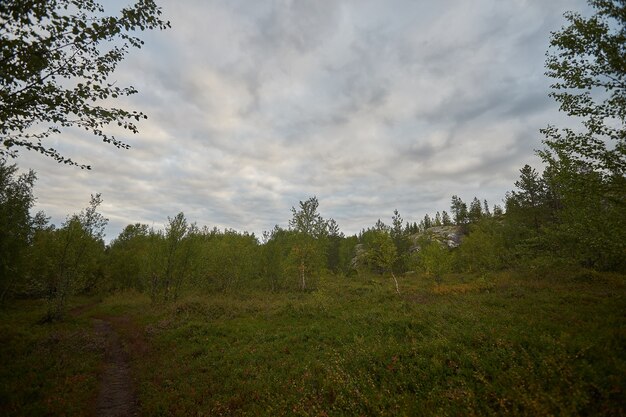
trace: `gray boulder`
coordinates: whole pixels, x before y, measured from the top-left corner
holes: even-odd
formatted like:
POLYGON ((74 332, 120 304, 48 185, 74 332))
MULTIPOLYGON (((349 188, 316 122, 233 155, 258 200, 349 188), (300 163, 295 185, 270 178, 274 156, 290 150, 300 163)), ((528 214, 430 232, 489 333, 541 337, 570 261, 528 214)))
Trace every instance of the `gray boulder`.
POLYGON ((421 247, 419 246, 425 242, 437 242, 441 245, 451 249, 459 246, 464 236, 464 231, 462 226, 450 225, 452 226, 433 226, 422 232, 410 236, 413 242, 413 246, 409 249, 413 252, 418 252, 421 247))

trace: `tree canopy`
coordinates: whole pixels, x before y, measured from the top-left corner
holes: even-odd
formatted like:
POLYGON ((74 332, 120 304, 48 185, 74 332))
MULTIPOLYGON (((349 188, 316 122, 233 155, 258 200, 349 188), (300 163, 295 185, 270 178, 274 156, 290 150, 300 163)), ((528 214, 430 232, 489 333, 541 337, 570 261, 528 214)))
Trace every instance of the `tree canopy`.
POLYGON ((564 14, 570 24, 552 34, 546 63, 547 75, 554 79, 551 95, 560 105, 560 109, 569 116, 582 119, 582 128, 579 132, 570 128, 559 129, 552 125, 543 130, 547 149, 544 155, 548 160, 550 154, 555 154, 557 158, 573 160, 606 174, 624 176, 626 171, 626 3, 622 0, 590 0, 589 4, 596 10, 596 14, 588 18, 574 12, 564 14))
POLYGON ((134 133, 138 132, 135 122, 147 117, 142 112, 104 106, 104 101, 138 92, 133 86, 122 87, 109 79, 130 48, 140 48, 144 42, 135 35, 136 31, 168 28, 170 23, 161 19, 161 10, 153 0, 139 0, 133 5, 121 10, 119 16, 107 16, 103 7, 94 0, 37 0, 25 2, 20 0, 3 0, 0 4, 0 143, 0 155, 16 156, 20 149, 33 150, 63 163, 90 169, 89 165, 79 163, 45 143, 45 139, 68 128, 84 129, 102 140, 119 148, 129 148, 128 144, 105 132, 107 125, 116 125, 134 133))

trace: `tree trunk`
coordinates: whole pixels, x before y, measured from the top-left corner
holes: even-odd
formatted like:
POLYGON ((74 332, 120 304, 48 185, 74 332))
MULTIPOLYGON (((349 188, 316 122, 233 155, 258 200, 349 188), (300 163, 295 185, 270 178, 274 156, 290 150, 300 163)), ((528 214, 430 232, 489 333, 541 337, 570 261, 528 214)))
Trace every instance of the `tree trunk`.
POLYGON ((400 292, 398 282, 392 270, 391 273, 391 274, 393 278, 395 285, 397 294, 400 295, 400 292))

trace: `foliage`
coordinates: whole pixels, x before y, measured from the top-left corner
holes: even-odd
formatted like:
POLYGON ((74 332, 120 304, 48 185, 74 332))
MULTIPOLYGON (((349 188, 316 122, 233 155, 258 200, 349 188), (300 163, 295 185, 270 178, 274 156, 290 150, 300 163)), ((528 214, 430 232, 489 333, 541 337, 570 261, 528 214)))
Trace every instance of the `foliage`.
POLYGON ((543 154, 554 154, 558 158, 578 162, 606 175, 625 176, 626 172, 626 47, 626 4, 620 0, 589 0, 590 5, 597 11, 593 16, 586 18, 577 13, 569 12, 564 15, 570 24, 552 34, 546 67, 548 76, 554 79, 551 95, 560 105, 560 109, 569 116, 582 119, 582 131, 578 132, 569 128, 559 129, 553 126, 544 129, 546 149, 543 154))
POLYGON ((505 237, 502 226, 499 222, 488 219, 484 219, 476 224, 472 225, 469 233, 464 239, 458 250, 458 257, 459 269, 468 272, 481 272, 496 271, 502 268, 507 263, 507 252, 505 246, 505 237))
POLYGON ((530 226, 537 232, 546 221, 546 212, 549 206, 547 199, 549 195, 548 185, 539 175, 536 170, 528 165, 525 165, 520 171, 520 179, 514 183, 520 191, 514 191, 507 196, 506 203, 507 215, 530 226))
POLYGON ((439 242, 434 240, 432 241, 424 241, 420 242, 420 247, 419 251, 413 254, 413 259, 414 258, 418 267, 429 277, 433 277, 437 283, 440 283, 443 275, 447 273, 451 272, 453 264, 453 256, 449 249, 439 242))
POLYGON ((624 216, 624 203, 619 201, 624 197, 606 193, 606 181, 600 173, 584 170, 577 162, 561 160, 551 174, 551 181, 559 184, 558 210, 554 212, 555 221, 545 229, 547 245, 552 254, 587 267, 603 270, 626 270, 626 216, 624 216))
POLYGON ((141 0, 129 7, 122 9, 118 17, 104 15, 104 8, 94 0, 66 0, 26 2, 18 0, 5 0, 0 3, 0 107, 0 154, 14 156, 22 148, 39 152, 60 162, 90 169, 88 165, 78 164, 43 142, 45 138, 71 127, 87 130, 104 141, 120 148, 129 148, 127 144, 104 132, 106 126, 113 124, 135 133, 137 128, 134 122, 146 117, 143 113, 116 108, 109 108, 99 104, 121 96, 137 93, 133 86, 121 87, 107 80, 131 47, 140 48, 143 43, 134 33, 139 30, 168 28, 170 23, 160 19, 161 11, 152 0, 141 0))
POLYGON ((463 202, 459 196, 453 195, 451 199, 451 211, 453 218, 454 224, 458 225, 462 225, 467 223, 469 219, 468 218, 468 211, 466 203, 463 202))
POLYGON ((112 289, 127 289, 131 288, 142 291, 148 288, 147 258, 149 249, 149 238, 150 230, 148 225, 137 223, 126 226, 118 236, 110 243, 107 255, 107 271, 109 275, 109 284, 112 289))
POLYGON ((339 231, 339 226, 335 220, 331 218, 327 222, 327 233, 326 256, 326 265, 328 270, 336 273, 340 271, 345 264, 345 260, 342 259, 341 244, 345 237, 343 233, 339 231))
POLYGON ((49 304, 46 320, 55 320, 61 318, 65 312, 68 297, 75 293, 92 291, 97 289, 103 276, 102 264, 104 259, 104 230, 108 221, 102 214, 97 211, 102 202, 100 194, 91 195, 89 206, 78 214, 70 215, 59 229, 52 227, 43 227, 35 231, 33 243, 30 249, 30 278, 41 287, 49 304))
POLYGON ((0 414, 8 416, 88 414, 89 398, 97 396, 97 375, 106 344, 93 335, 92 316, 114 317, 113 323, 127 352, 137 389, 141 415, 257 415, 261 416, 312 415, 514 415, 593 415, 620 416, 624 414, 623 388, 626 384, 626 343, 623 332, 624 276, 614 274, 556 270, 548 274, 533 276, 503 272, 489 275, 489 282, 470 274, 444 276, 439 286, 423 279, 404 279, 401 298, 366 280, 322 279, 318 290, 300 293, 247 290, 226 293, 188 294, 164 308, 151 308, 149 297, 131 292, 112 294, 80 316, 69 321, 43 326, 32 326, 46 305, 33 301, 14 301, 0 316, 0 414), (144 344, 135 343, 139 335, 144 344))
POLYGON ((481 218, 487 213, 483 213, 483 209, 481 203, 476 196, 475 196, 470 204, 470 205, 468 213, 468 219, 470 223, 475 223, 481 220, 481 218))
POLYGON ((324 261, 323 256, 319 242, 309 235, 301 232, 295 232, 290 234, 290 250, 287 259, 287 270, 289 275, 293 276, 297 276, 300 284, 300 289, 303 291, 308 288, 307 283, 308 279, 318 277, 324 261))
POLYGON ((358 237, 354 235, 352 236, 347 236, 343 237, 340 241, 339 248, 339 258, 340 272, 347 275, 353 271, 352 265, 352 261, 356 254, 356 247, 358 243, 358 237))
POLYGON ((551 36, 551 47, 546 64, 548 76, 554 79, 551 95, 559 103, 561 111, 582 123, 580 132, 570 128, 559 129, 551 125, 544 130, 546 148, 538 152, 547 165, 545 182, 551 210, 551 221, 545 229, 546 242, 552 251, 562 257, 586 266, 601 269, 625 269, 626 233, 624 226, 624 208, 626 204, 626 68, 626 31, 626 6, 623 1, 591 0, 596 13, 589 18, 570 12, 565 15, 569 24, 551 36))
POLYGON ((245 283, 250 283, 258 274, 256 259, 258 255, 258 243, 255 237, 246 233, 241 234, 231 230, 226 230, 222 233, 214 231, 209 234, 203 233, 200 237, 201 250, 196 253, 203 259, 201 275, 206 284, 212 285, 223 292, 232 289, 238 289, 245 283))
POLYGON ((407 231, 402 226, 404 222, 398 210, 394 210, 394 214, 392 218, 392 227, 390 230, 390 235, 395 246, 397 255, 392 270, 398 273, 403 273, 407 271, 408 267, 408 256, 411 243, 407 231))
POLYGON ((368 250, 369 263, 374 269, 383 274, 388 273, 392 276, 395 286, 396 291, 399 295, 400 293, 398 282, 393 270, 393 268, 398 259, 398 255, 396 246, 388 230, 375 230, 368 250))
POLYGON ((269 231, 266 235, 266 238, 261 250, 261 266, 260 271, 262 276, 267 280, 268 288, 272 291, 277 291, 285 286, 285 260, 288 253, 289 247, 287 243, 290 232, 276 226, 271 233, 269 231))
POLYGON ((289 222, 289 228, 300 233, 317 238, 325 237, 328 233, 328 224, 318 212, 319 203, 316 197, 314 196, 305 201, 299 201, 299 210, 292 206, 292 218, 289 222))
POLYGON ((292 274, 296 273, 299 279, 301 289, 305 290, 307 286, 307 276, 316 277, 322 268, 329 265, 328 258, 330 243, 333 243, 332 249, 336 252, 332 254, 336 259, 338 247, 339 229, 337 224, 333 219, 325 220, 318 212, 319 203, 316 197, 312 197, 305 201, 300 201, 298 210, 292 206, 292 218, 289 222, 290 231, 295 232, 288 235, 291 243, 287 259, 287 267, 292 274))
POLYGON ((442 214, 442 217, 441 222, 443 226, 448 226, 453 224, 451 219, 450 218, 448 213, 444 210, 442 214))
POLYGON ((8 165, 5 159, 0 159, 0 305, 4 300, 23 274, 25 256, 32 237, 33 228, 37 219, 32 218, 29 212, 35 201, 32 190, 36 177, 33 170, 21 175, 17 176, 17 165, 8 165))

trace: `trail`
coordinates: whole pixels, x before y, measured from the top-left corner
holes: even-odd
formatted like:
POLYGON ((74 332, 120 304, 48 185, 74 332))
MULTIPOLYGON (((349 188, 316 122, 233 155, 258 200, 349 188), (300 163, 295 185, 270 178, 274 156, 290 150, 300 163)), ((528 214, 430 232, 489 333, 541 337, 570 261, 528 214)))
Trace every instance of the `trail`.
POLYGON ((119 417, 134 416, 138 415, 138 405, 132 381, 128 355, 123 348, 118 334, 113 328, 109 321, 94 319, 94 326, 97 333, 102 336, 106 343, 104 370, 101 378, 96 407, 96 415, 99 417, 119 417))

